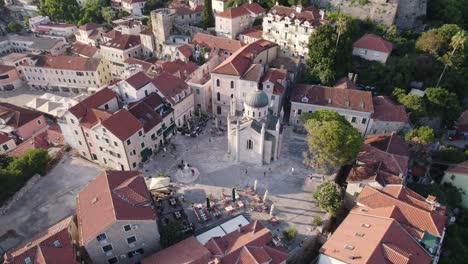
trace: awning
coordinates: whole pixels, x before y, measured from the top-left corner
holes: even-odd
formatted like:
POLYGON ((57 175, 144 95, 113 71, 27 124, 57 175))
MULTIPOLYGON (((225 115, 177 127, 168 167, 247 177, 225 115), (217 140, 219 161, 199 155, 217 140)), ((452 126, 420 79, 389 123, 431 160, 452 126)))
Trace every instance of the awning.
POLYGON ((145 149, 141 151, 141 155, 144 162, 145 161, 152 155, 152 150, 148 148, 145 148, 145 149))
POLYGON ((163 136, 166 137, 172 133, 174 129, 175 125, 174 123, 173 125, 172 125, 169 127, 163 132, 163 136))

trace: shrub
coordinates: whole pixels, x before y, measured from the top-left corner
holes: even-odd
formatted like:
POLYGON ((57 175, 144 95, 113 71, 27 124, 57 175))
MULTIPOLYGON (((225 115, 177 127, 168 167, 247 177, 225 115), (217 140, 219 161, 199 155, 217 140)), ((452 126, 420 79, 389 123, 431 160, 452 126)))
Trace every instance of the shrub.
POLYGON ((314 226, 321 226, 323 221, 321 217, 319 216, 314 216, 312 223, 314 226))
POLYGON ((285 240, 289 242, 290 241, 294 240, 294 239, 297 235, 298 232, 296 227, 294 226, 288 226, 290 227, 286 227, 283 231, 283 235, 285 240))

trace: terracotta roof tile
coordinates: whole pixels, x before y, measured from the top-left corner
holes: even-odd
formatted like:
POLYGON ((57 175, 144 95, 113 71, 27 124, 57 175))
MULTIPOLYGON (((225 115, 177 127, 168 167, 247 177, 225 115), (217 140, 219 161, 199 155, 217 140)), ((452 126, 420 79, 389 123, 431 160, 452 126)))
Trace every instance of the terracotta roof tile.
POLYGON ((238 6, 240 7, 236 7, 230 8, 222 12, 216 13, 215 16, 226 18, 236 18, 242 16, 249 16, 250 14, 249 10, 242 6, 238 6))
POLYGON ((0 102, 0 119, 3 119, 5 125, 10 126, 17 129, 35 119, 43 115, 43 113, 33 110, 28 109, 4 102, 0 102))
POLYGON ((99 108, 113 99, 117 98, 117 94, 110 89, 106 88, 103 88, 85 99, 69 109, 70 113, 72 113, 76 118, 80 118, 86 114, 87 110, 87 108, 99 108))
POLYGON ((351 212, 345 219, 338 228, 322 247, 319 251, 323 254, 344 262, 352 264, 363 263, 401 263, 409 257, 410 263, 427 264, 431 263, 431 258, 428 254, 405 230, 398 222, 390 218, 377 217, 351 212), (365 223, 369 227, 364 227, 365 223))
POLYGON ((122 141, 126 140, 142 128, 143 128, 143 124, 135 117, 131 114, 125 109, 121 109, 112 115, 107 119, 101 122, 102 125, 114 135, 122 141), (122 126, 123 123, 126 126, 122 126))
POLYGON ((143 101, 140 101, 130 107, 129 112, 137 118, 143 124, 145 132, 148 132, 162 122, 162 117, 154 111, 154 108, 147 104, 143 101))
POLYGON ((17 70, 16 69, 14 66, 4 65, 0 65, 0 74, 2 74, 13 70, 17 70))
POLYGON ((248 29, 243 32, 239 34, 242 35, 259 40, 262 39, 263 35, 263 31, 260 29, 252 28, 250 28, 248 29))
POLYGON ((126 82, 136 90, 138 90, 142 88, 146 85, 151 82, 151 78, 147 76, 144 72, 139 72, 126 79, 125 82, 126 82))
POLYGON ((190 61, 186 62, 183 61, 179 59, 178 59, 174 61, 169 61, 161 62, 160 67, 163 73, 164 72, 169 73, 179 78, 184 80, 188 78, 197 68, 198 70, 198 65, 190 61))
POLYGON ((211 49, 215 48, 232 52, 234 52, 241 48, 243 45, 243 43, 237 40, 233 40, 221 37, 211 35, 202 33, 195 33, 195 34, 192 39, 192 44, 198 44, 204 46, 206 46, 205 45, 211 49))
POLYGON ((287 70, 285 69, 269 68, 262 79, 262 83, 265 82, 269 82, 273 84, 274 86, 273 93, 277 95, 282 95, 285 88, 282 83, 282 81, 286 82, 287 76, 287 70))
POLYGON ((347 77, 342 77, 344 78, 339 79, 334 86, 336 88, 351 89, 355 89, 357 88, 355 84, 347 77))
POLYGON ((302 12, 296 12, 296 9, 292 7, 288 7, 279 5, 274 5, 267 14, 277 15, 284 18, 285 17, 291 17, 291 14, 295 14, 294 15, 293 21, 298 20, 301 24, 305 22, 309 23, 313 26, 317 26, 321 24, 321 18, 318 9, 312 6, 304 9, 303 8, 302 12))
POLYGON ((152 82, 160 92, 162 94, 173 104, 175 104, 175 98, 180 94, 184 92, 188 87, 187 83, 181 79, 170 74, 169 73, 163 72, 154 78, 152 82))
POLYGON ((391 52, 393 48, 393 44, 379 36, 372 34, 366 34, 363 36, 355 42, 353 43, 353 47, 365 49, 378 51, 386 53, 391 53, 391 52))
POLYGON ((185 44, 187 45, 183 45, 177 48, 182 55, 187 58, 190 58, 188 57, 192 56, 192 51, 189 45, 185 44))
MULTIPOLYGON (((418 203, 416 198, 410 194, 410 198, 405 195, 404 197, 395 197, 386 193, 385 189, 389 189, 393 188, 400 189, 405 189, 408 187, 394 185, 396 186, 388 186, 383 189, 383 191, 379 191, 370 187, 366 186, 363 188, 363 192, 360 193, 356 200, 360 206, 353 209, 352 211, 359 211, 360 208, 367 207, 373 209, 392 206, 396 206, 404 217, 406 221, 400 220, 399 222, 416 228, 420 230, 423 230, 440 237, 442 234, 445 224, 446 217, 445 216, 445 208, 440 208, 436 210, 431 210, 421 204, 425 202, 423 197, 418 203)), ((371 214, 370 210, 367 214, 371 214)))
POLYGON ((7 251, 6 256, 6 263, 15 264, 25 264, 25 259, 29 257, 33 263, 65 263, 76 264, 78 263, 74 257, 71 238, 68 228, 73 222, 73 216, 70 216, 41 232, 25 242, 14 248, 7 251), (55 241, 59 241, 59 247, 55 246, 55 241))
POLYGON ((211 257, 210 253, 196 238, 192 236, 178 243, 147 257, 142 260, 142 264, 168 263, 179 264, 207 264, 211 257))
POLYGON ((451 167, 446 171, 448 172, 455 173, 468 174, 468 161, 464 161, 464 162, 458 164, 451 167))
POLYGON ((11 140, 15 140, 14 139, 2 133, 0 133, 0 144, 3 144, 11 140))
POLYGON ((84 57, 90 58, 94 56, 99 50, 99 49, 93 46, 78 42, 74 42, 72 46, 72 52, 76 54, 80 55, 84 57))
POLYGON ((103 110, 92 108, 87 108, 85 113, 80 121, 80 125, 87 128, 91 128, 105 120, 112 116, 112 113, 103 110))
POLYGON ((39 67, 51 69, 73 70, 78 71, 96 71, 98 67, 102 60, 98 58, 88 58, 72 56, 66 56, 38 55, 31 57, 34 63, 34 67, 39 67))
MULTIPOLYGON (((115 33, 116 37, 111 39, 111 40, 101 45, 102 46, 121 50, 125 50, 133 48, 138 46, 141 45, 140 37, 136 35, 120 34, 121 35, 117 37, 118 33, 115 33)), ((107 33, 105 36, 107 37, 107 33)))
POLYGON ((389 153, 402 156, 409 156, 409 148, 405 140, 400 136, 393 132, 390 133, 376 134, 366 136, 363 144, 368 144, 376 148, 389 153))
POLYGON ((85 24, 79 27, 80 30, 88 31, 93 30, 99 28, 103 27, 102 26, 96 23, 92 22, 85 24))
POLYGON ((156 214, 150 206, 151 197, 144 180, 138 171, 105 171, 100 174, 77 194, 76 205, 78 224, 78 232, 80 245, 83 246, 90 240, 94 238, 115 222, 119 220, 156 220, 156 214))
POLYGON ((391 122, 399 122, 408 123, 408 114, 407 114, 404 106, 402 105, 395 104, 389 97, 385 96, 374 96, 373 99, 374 108, 374 112, 372 118, 382 121, 391 122))
POLYGON ((338 89, 331 87, 316 85, 299 84, 295 88, 291 97, 291 101, 301 103, 326 106, 347 109, 356 111, 373 113, 374 112, 371 92, 348 89, 338 89), (307 101, 303 99, 307 97, 307 101))
POLYGON ((260 14, 265 13, 266 10, 261 6, 257 3, 253 3, 249 4, 245 4, 240 6, 243 7, 249 11, 250 12, 254 14, 260 14))

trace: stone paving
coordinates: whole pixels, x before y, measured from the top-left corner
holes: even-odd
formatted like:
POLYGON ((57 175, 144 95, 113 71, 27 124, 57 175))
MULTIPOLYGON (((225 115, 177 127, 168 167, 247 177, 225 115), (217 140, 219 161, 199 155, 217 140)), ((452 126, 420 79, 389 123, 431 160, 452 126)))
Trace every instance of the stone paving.
POLYGON ((25 195, 12 205, 5 215, 0 216, 0 246, 6 250, 42 231, 46 228, 75 213, 75 200, 77 192, 100 173, 101 169, 96 165, 80 158, 65 156, 48 174, 40 179, 25 195))
MULTIPOLYGON (((247 185, 253 186, 254 180, 258 179, 257 193, 263 195, 266 189, 269 193, 267 200, 275 205, 275 216, 280 220, 281 224, 275 227, 265 224, 275 232, 279 231, 287 225, 295 225, 298 230, 298 236, 289 248, 293 249, 303 240, 309 238, 313 233, 311 223, 314 215, 324 216, 324 212, 312 202, 312 194, 319 182, 309 180, 308 176, 315 171, 302 165, 302 152, 307 149, 306 137, 294 134, 289 127, 285 127, 280 159, 269 164, 261 166, 250 164, 236 164, 227 153, 227 140, 225 136, 213 137, 206 132, 195 138, 178 135, 170 141, 174 148, 168 146, 166 152, 161 152, 144 165, 143 170, 146 175, 155 175, 162 170, 172 176, 172 181, 176 182, 177 165, 183 161, 198 169, 200 173, 199 177, 194 183, 188 184, 178 183, 178 194, 185 197, 185 205, 190 220, 197 221, 191 208, 192 203, 206 204, 205 200, 210 194, 219 198, 223 192, 229 195, 233 187, 243 188, 247 185)), ((266 220, 270 218, 269 213, 247 212, 252 219, 266 220)), ((214 219, 209 224, 215 225, 214 219)))

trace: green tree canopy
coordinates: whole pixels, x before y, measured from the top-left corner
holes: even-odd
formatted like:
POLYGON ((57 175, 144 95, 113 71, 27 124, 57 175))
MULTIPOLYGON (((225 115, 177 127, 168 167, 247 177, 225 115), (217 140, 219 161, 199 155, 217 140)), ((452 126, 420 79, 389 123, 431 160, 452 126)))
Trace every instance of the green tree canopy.
POLYGON ((309 50, 307 63, 311 69, 312 75, 318 77, 322 84, 327 85, 331 85, 335 80, 335 76, 336 74, 334 65, 334 60, 336 56, 336 46, 337 36, 335 30, 329 24, 319 25, 315 30, 310 36, 308 44, 308 48, 309 50))
POLYGON ((416 48, 419 50, 433 54, 438 54, 444 45, 444 39, 435 28, 430 30, 422 33, 422 35, 417 39, 416 44, 416 48))
POLYGON ((202 13, 202 26, 205 30, 206 29, 215 25, 215 21, 213 13, 211 0, 204 0, 204 3, 202 13))
POLYGON ((164 6, 166 2, 167 1, 161 0, 146 0, 146 2, 144 8, 144 14, 148 14, 152 11, 158 8, 160 8, 164 6))
POLYGON ((106 5, 106 4, 105 0, 87 0, 82 8, 81 7, 80 14, 80 20, 78 21, 78 25, 82 25, 90 22, 101 23, 104 21, 103 16, 103 9, 106 5))
POLYGON ((392 94, 395 98, 396 97, 398 102, 406 107, 406 109, 410 111, 415 114, 419 115, 424 113, 426 112, 425 99, 414 94, 406 94, 405 90, 400 88, 395 88, 392 94))
POLYGON ((428 102, 430 108, 432 113, 440 115, 445 124, 450 124, 457 119, 462 111, 462 108, 456 94, 452 92, 450 92, 445 89, 440 87, 434 88, 426 88, 425 92, 428 102))
POLYGON ((7 27, 10 31, 15 33, 20 32, 23 28, 24 27, 20 24, 14 21, 12 22, 10 22, 7 27))
POLYGON ((322 122, 327 121, 338 121, 343 123, 343 125, 351 126, 351 124, 342 116, 337 112, 333 110, 322 109, 317 111, 311 112, 307 112, 303 113, 299 116, 299 120, 304 123, 311 119, 322 122))
POLYGON ((334 182, 327 182, 321 183, 313 194, 313 197, 319 207, 329 213, 333 216, 336 216, 343 203, 342 192, 340 186, 334 182))
POLYGON ((406 133, 404 138, 408 141, 413 141, 417 143, 426 144, 431 143, 434 138, 434 134, 433 129, 426 126, 422 126, 415 129, 413 129, 406 133))
POLYGON ((101 15, 103 19, 105 22, 110 24, 116 17, 117 16, 117 12, 110 7, 109 6, 107 7, 103 7, 101 10, 101 15))
POLYGON ((49 16, 52 21, 59 22, 75 23, 80 16, 80 11, 79 13, 80 8, 75 0, 40 0, 40 8, 39 10, 41 15, 45 16, 49 16))
POLYGON ((308 153, 304 153, 305 160, 304 161, 307 165, 320 168, 326 170, 331 168, 335 168, 352 163, 355 159, 362 145, 363 141, 357 129, 351 126, 348 121, 344 120, 342 117, 338 117, 329 110, 317 110, 305 124, 305 128, 308 132, 308 143, 309 149, 308 153))

